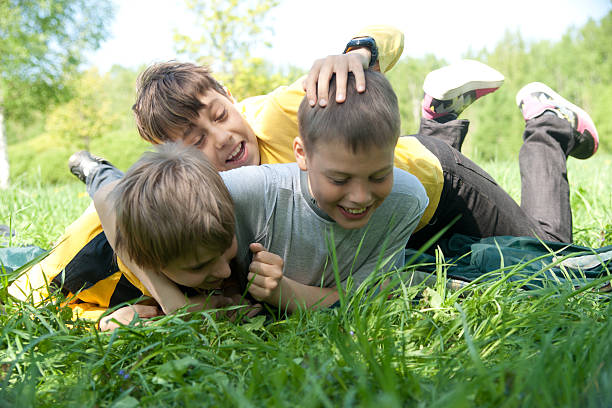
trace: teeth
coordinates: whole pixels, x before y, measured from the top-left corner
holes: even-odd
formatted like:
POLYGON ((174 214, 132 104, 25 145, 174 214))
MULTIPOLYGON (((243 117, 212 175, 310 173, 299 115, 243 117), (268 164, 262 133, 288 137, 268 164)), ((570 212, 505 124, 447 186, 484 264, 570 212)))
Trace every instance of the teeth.
POLYGON ((241 150, 242 146, 242 143, 240 143, 230 155, 231 156, 227 159, 230 160, 234 160, 241 150))
POLYGON ((348 213, 355 214, 361 214, 365 212, 367 208, 366 206, 365 208, 355 209, 344 208, 348 213))

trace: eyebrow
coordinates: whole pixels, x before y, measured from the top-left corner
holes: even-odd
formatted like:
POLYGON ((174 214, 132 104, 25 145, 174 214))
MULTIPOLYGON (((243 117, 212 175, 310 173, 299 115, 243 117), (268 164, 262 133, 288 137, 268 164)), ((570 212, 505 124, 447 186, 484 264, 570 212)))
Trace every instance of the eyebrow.
POLYGON ((197 265, 189 266, 182 269, 192 271, 200 269, 210 264, 212 264, 215 259, 216 258, 212 258, 197 265))
POLYGON ((195 127, 193 123, 190 122, 188 126, 186 128, 183 133, 183 137, 185 138, 186 137, 193 131, 194 127, 195 127))
MULTIPOLYGON (((208 103, 204 103, 200 101, 201 105, 200 109, 205 109, 209 108, 209 104, 211 106, 216 103, 217 103, 217 97, 213 97, 208 103)), ((195 126, 194 124, 190 122, 186 129, 185 129, 183 133, 183 137, 187 137, 191 132, 195 126)))
MULTIPOLYGON (((329 175, 344 176, 349 177, 353 175, 353 174, 331 169, 327 171, 328 176, 329 175)), ((392 170, 394 166, 390 165, 373 172, 370 176, 373 175, 387 171, 392 170)))

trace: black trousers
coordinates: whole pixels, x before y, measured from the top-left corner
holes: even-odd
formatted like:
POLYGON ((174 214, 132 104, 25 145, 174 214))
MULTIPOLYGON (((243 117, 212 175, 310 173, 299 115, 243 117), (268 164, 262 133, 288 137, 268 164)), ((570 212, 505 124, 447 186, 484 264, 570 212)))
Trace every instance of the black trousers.
POLYGON ((527 121, 523 137, 524 142, 519 153, 522 194, 520 206, 499 186, 491 176, 460 152, 469 124, 468 120, 457 120, 442 124, 429 120, 423 119, 419 133, 415 137, 440 160, 444 176, 444 184, 439 205, 428 225, 414 234, 408 244, 409 248, 418 249, 434 235, 445 227, 459 214, 459 220, 445 233, 444 237, 459 233, 475 237, 502 236, 530 236, 558 242, 572 242, 572 222, 566 164, 568 154, 574 146, 574 132, 569 123, 553 114, 546 114, 527 121))

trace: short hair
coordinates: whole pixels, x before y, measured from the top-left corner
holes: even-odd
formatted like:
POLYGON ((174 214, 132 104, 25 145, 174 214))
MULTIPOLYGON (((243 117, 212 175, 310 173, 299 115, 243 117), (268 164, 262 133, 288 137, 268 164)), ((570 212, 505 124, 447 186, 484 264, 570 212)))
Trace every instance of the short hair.
POLYGON ((210 89, 226 96, 225 88, 211 75, 211 71, 207 67, 189 63, 183 63, 175 61, 169 61, 154 64, 145 69, 138 77, 136 85, 136 100, 132 108, 139 134, 146 141, 156 144, 171 141, 169 133, 183 130, 198 117, 199 111, 203 106, 199 98, 210 89))
POLYGON ((125 253, 140 267, 158 270, 176 258, 189 254, 202 246, 213 252, 222 253, 231 246, 234 236, 235 225, 233 201, 219 173, 203 154, 195 148, 179 143, 167 143, 156 147, 154 151, 146 152, 127 172, 113 191, 116 214, 116 251, 125 253))
POLYGON ((358 93, 355 84, 355 78, 352 72, 348 74, 346 97, 343 103, 335 102, 336 88, 336 79, 335 75, 331 78, 327 107, 322 107, 317 104, 311 107, 306 97, 301 102, 298 112, 298 118, 299 132, 307 152, 311 151, 320 141, 338 141, 344 144, 354 152, 365 150, 372 146, 384 146, 395 145, 400 134, 400 128, 401 124, 397 98, 390 83, 382 74, 366 69, 365 76, 367 85, 364 93, 358 93))

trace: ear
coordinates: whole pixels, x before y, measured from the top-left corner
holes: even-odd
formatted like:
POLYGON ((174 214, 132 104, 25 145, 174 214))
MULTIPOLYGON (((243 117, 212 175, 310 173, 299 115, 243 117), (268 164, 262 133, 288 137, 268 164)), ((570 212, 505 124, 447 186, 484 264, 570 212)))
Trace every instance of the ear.
POLYGON ((299 168, 303 171, 307 171, 307 162, 306 151, 304 147, 302 139, 298 135, 293 142, 293 149, 297 164, 299 168))

